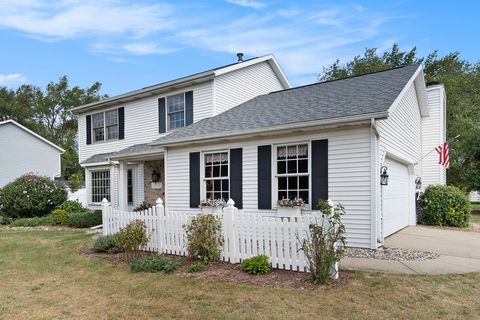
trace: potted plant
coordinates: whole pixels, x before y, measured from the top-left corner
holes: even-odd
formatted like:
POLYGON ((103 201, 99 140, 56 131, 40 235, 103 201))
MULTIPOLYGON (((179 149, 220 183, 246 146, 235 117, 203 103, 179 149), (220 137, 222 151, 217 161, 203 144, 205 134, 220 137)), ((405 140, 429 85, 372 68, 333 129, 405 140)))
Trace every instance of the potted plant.
POLYGON ((202 213, 211 214, 217 213, 222 211, 222 209, 226 206, 226 202, 222 199, 208 199, 200 202, 199 207, 200 208, 201 208, 202 213))
POLYGON ((295 216, 299 216, 301 215, 301 211, 305 204, 304 200, 301 198, 287 199, 283 198, 283 199, 277 201, 277 215, 280 216, 284 217, 295 216))

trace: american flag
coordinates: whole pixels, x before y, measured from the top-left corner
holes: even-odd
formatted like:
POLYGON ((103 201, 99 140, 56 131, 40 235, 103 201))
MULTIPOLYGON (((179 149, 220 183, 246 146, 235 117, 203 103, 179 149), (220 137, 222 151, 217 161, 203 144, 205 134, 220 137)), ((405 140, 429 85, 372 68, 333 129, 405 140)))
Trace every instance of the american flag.
POLYGON ((435 149, 439 155, 439 164, 443 166, 448 169, 450 164, 449 159, 449 151, 448 142, 446 142, 442 144, 444 145, 440 145, 435 148, 435 149))

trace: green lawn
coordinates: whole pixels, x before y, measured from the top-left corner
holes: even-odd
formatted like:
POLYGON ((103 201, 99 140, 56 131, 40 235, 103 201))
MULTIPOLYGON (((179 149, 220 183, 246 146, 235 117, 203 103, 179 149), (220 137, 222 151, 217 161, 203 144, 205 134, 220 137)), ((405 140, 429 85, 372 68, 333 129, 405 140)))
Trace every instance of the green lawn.
POLYGON ((416 276, 357 273, 353 280, 342 286, 329 288, 321 287, 313 290, 273 289, 197 279, 172 275, 131 273, 125 265, 113 265, 86 257, 78 251, 80 247, 91 243, 91 236, 82 231, 16 231, 0 229, 0 319, 150 319, 321 319, 334 318, 345 319, 403 319, 414 318, 429 319, 476 318, 480 313, 478 298, 480 294, 480 274, 437 276, 416 276))

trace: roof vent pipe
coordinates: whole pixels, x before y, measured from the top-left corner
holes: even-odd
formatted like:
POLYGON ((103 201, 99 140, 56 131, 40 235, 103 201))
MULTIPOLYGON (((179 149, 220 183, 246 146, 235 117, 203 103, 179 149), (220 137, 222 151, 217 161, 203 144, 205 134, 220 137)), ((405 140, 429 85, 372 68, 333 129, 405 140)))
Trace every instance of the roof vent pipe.
POLYGON ((243 53, 237 53, 237 54, 238 62, 237 60, 238 63, 243 62, 243 53))

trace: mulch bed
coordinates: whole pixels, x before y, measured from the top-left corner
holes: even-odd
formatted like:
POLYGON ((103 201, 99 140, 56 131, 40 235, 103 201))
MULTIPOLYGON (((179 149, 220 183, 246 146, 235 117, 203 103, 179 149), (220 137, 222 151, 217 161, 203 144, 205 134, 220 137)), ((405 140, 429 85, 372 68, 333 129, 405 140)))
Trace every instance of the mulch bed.
MULTIPOLYGON (((230 283, 250 285, 273 288, 290 288, 302 290, 308 289, 329 288, 334 288, 343 285, 354 278, 354 273, 348 272, 340 272, 339 279, 332 281, 327 285, 315 285, 312 281, 310 273, 285 270, 273 269, 268 273, 264 275, 250 275, 242 270, 240 264, 233 264, 225 262, 218 262, 209 264, 204 270, 198 272, 192 273, 187 272, 188 266, 198 261, 189 258, 170 255, 163 255, 182 262, 182 266, 172 275, 175 276, 204 279, 218 281, 218 280, 230 283)), ((80 252, 91 258, 105 261, 115 264, 126 264, 126 260, 123 254, 117 254, 97 253, 86 247, 81 247, 80 252)), ((141 252, 139 256, 147 256, 155 253, 141 252)))

